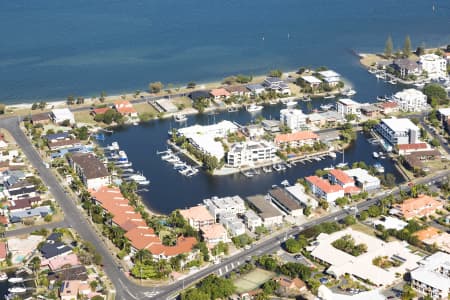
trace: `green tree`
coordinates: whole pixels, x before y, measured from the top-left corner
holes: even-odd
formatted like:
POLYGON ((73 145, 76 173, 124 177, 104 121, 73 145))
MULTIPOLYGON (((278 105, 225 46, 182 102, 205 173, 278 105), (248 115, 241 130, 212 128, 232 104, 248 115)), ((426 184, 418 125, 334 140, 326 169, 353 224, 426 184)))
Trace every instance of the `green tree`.
POLYGON ((356 221, 355 217, 351 215, 347 215, 344 219, 344 223, 348 226, 353 225, 357 222, 356 221))
POLYGON ((2 103, 0 103, 0 115, 4 114, 5 113, 6 105, 2 103))
POLYGON ((439 105, 444 105, 448 103, 447 94, 446 90, 440 85, 435 83, 426 84, 422 91, 427 96, 428 102, 430 105, 433 99, 437 101, 439 105))
POLYGON ((391 57, 393 52, 393 42, 391 36, 389 35, 387 39, 385 44, 385 48, 384 53, 386 57, 391 57))
POLYGON ((187 84, 187 88, 190 89, 194 89, 196 87, 196 83, 194 82, 190 82, 187 84))
POLYGON ((153 82, 149 84, 149 89, 151 93, 156 93, 160 92, 163 88, 164 87, 162 83, 158 81, 157 82, 153 82))
POLYGON ((403 300, 410 300, 414 299, 417 295, 415 291, 414 291, 410 285, 406 284, 403 287, 403 292, 401 298, 403 300))
POLYGON ((282 75, 282 71, 277 69, 276 70, 272 70, 269 72, 269 76, 272 77, 281 77, 282 75))
POLYGON ((370 217, 376 217, 380 216, 382 212, 381 213, 381 209, 380 207, 376 205, 373 205, 368 208, 368 213, 370 217))
POLYGON ((285 243, 286 250, 290 253, 296 253, 300 252, 301 248, 301 246, 299 242, 297 240, 293 238, 289 238, 285 243))
POLYGON ((365 221, 369 216, 368 212, 366 211, 362 211, 359 216, 359 218, 361 221, 365 221))
POLYGON ((387 173, 385 176, 385 185, 390 188, 394 187, 396 183, 395 176, 391 173, 387 173))
POLYGON ((408 34, 405 38, 404 44, 403 51, 404 56, 409 57, 411 54, 411 42, 410 37, 408 34))

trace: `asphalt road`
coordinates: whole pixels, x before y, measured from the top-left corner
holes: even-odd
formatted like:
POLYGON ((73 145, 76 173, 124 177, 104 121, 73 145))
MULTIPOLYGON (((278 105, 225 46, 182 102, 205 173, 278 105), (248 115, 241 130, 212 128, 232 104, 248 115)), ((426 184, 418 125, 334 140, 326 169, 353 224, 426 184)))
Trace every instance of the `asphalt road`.
POLYGON ((446 140, 441 136, 435 133, 435 131, 425 122, 426 114, 422 114, 420 117, 420 123, 428 133, 429 135, 438 140, 445 151, 449 154, 450 154, 450 147, 446 140))
MULTIPOLYGON (((343 210, 311 221, 304 224, 299 228, 294 228, 254 245, 248 250, 240 252, 218 264, 207 267, 182 280, 167 285, 154 288, 140 286, 129 280, 116 264, 115 259, 97 234, 82 214, 81 209, 76 205, 76 200, 69 196, 50 170, 45 167, 41 158, 19 127, 18 118, 6 118, 0 120, 0 127, 8 130, 33 166, 39 172, 40 176, 62 208, 65 215, 65 223, 77 231, 81 238, 92 243, 96 249, 103 258, 104 270, 116 288, 116 299, 170 299, 177 295, 183 288, 212 273, 223 275, 245 262, 248 257, 257 256, 275 251, 286 237, 299 234, 301 230, 311 227, 323 222, 340 220, 350 213, 343 210)), ((417 183, 435 182, 450 174, 449 170, 442 174, 437 174, 430 178, 418 179, 417 183)), ((384 195, 357 204, 358 210, 363 210, 376 203, 384 195)), ((398 186, 392 193, 399 193, 398 186)), ((401 188, 405 190, 409 187, 405 185, 401 188)))
POLYGON ((30 227, 26 227, 12 230, 5 231, 4 237, 8 237, 19 236, 19 235, 30 234, 31 232, 45 228, 50 230, 51 229, 63 227, 67 227, 68 226, 65 220, 62 221, 49 223, 48 224, 36 225, 30 227))

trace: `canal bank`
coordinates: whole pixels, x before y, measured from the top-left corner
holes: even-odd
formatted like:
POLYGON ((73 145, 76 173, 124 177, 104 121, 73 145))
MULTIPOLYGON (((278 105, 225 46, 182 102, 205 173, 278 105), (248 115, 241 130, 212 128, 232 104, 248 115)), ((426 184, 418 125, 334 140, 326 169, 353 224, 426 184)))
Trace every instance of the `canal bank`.
MULTIPOLYGON (((284 180, 288 180, 292 185, 299 178, 311 175, 318 169, 323 169, 342 162, 342 153, 337 153, 337 158, 326 157, 320 161, 305 162, 305 164, 298 163, 293 167, 281 172, 262 173, 251 178, 247 178, 240 173, 224 176, 212 176, 201 170, 196 176, 188 177, 183 176, 173 169, 172 165, 161 159, 156 153, 167 148, 167 138, 168 131, 176 126, 171 119, 163 119, 144 123, 138 126, 117 127, 113 134, 107 135, 101 144, 106 145, 117 141, 133 163, 133 168, 137 171, 142 171, 151 182, 148 190, 139 194, 144 202, 152 211, 165 214, 179 208, 185 208, 200 203, 203 199, 218 196, 240 195, 242 197, 264 193, 274 184, 279 184, 284 180)), ((356 141, 345 149, 345 160, 350 166, 353 162, 364 161, 368 166, 379 162, 385 167, 385 173, 393 173, 399 182, 403 180, 401 175, 394 166, 393 162, 387 159, 374 159, 371 154, 375 151, 382 151, 379 145, 374 145, 368 142, 364 133, 358 132, 356 141)), ((268 119, 278 118, 281 105, 266 106, 260 114, 251 114, 243 110, 236 112, 222 112, 212 115, 202 114, 190 116, 186 125, 199 124, 206 125, 226 119, 245 124, 254 121, 259 115, 268 119)), ((298 103, 301 108, 306 103, 298 103)), ((323 101, 313 104, 319 106, 323 101)))

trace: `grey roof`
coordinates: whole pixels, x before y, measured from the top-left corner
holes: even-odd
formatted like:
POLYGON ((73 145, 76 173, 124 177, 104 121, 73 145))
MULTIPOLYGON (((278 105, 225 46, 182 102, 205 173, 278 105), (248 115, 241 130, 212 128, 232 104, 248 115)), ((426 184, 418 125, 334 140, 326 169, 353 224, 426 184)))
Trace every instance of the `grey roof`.
POLYGON ((44 136, 45 139, 50 140, 57 140, 69 138, 69 133, 67 132, 61 132, 63 133, 48 134, 44 136))
POLYGON ((273 217, 282 216, 283 214, 261 195, 256 195, 258 196, 253 196, 247 197, 247 201, 257 210, 260 217, 264 219, 273 217))
POLYGON ((405 58, 406 59, 397 59, 393 61, 393 65, 396 66, 401 69, 414 70, 418 68, 419 68, 419 64, 415 61, 405 58))
POLYGON ((250 84, 246 85, 247 89, 250 89, 248 90, 253 91, 259 89, 264 89, 264 87, 260 84, 250 84))
POLYGON ((24 218, 32 217, 43 216, 47 215, 52 212, 50 206, 42 206, 38 207, 26 210, 22 210, 13 212, 10 212, 10 219, 22 220, 24 218))
POLYGON ((272 189, 269 191, 269 195, 278 202, 284 207, 290 211, 301 209, 301 208, 300 204, 291 197, 287 192, 282 189, 278 187, 279 188, 272 189))
POLYGON ((48 259, 64 254, 71 252, 72 250, 70 247, 63 243, 59 241, 51 240, 47 240, 47 242, 43 243, 40 249, 40 251, 45 258, 48 259))
POLYGON ((70 159, 81 168, 86 179, 92 179, 104 177, 109 176, 109 172, 105 166, 97 157, 92 154, 88 153, 74 153, 70 159))
POLYGON ((197 90, 199 91, 194 91, 192 92, 188 95, 189 97, 190 98, 195 101, 195 100, 206 99, 211 98, 211 96, 209 92, 205 90, 197 90))
POLYGON ((56 272, 49 272, 48 276, 50 280, 57 280, 61 281, 70 280, 81 280, 83 281, 88 279, 86 267, 82 265, 80 265, 59 270, 56 272))

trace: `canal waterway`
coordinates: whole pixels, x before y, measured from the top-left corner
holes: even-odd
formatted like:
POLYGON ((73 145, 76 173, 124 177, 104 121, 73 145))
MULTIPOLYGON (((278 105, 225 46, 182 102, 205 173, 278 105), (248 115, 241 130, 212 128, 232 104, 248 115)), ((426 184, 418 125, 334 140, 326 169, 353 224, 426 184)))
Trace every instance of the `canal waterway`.
MULTIPOLYGON (((170 119, 165 119, 142 124, 138 126, 129 126, 115 129, 113 134, 109 135, 101 144, 106 145, 116 140, 122 149, 126 151, 129 159, 133 164, 134 170, 141 171, 151 182, 148 191, 141 192, 144 202, 153 210, 160 213, 169 213, 174 209, 188 207, 199 203, 204 199, 215 196, 239 195, 243 197, 256 194, 265 194, 273 184, 279 184, 286 179, 292 184, 299 178, 311 175, 318 169, 326 168, 342 162, 342 154, 338 153, 337 159, 328 158, 303 164, 299 163, 294 167, 282 172, 262 173, 252 178, 247 178, 240 174, 236 174, 224 176, 212 176, 202 171, 192 177, 183 176, 173 169, 172 165, 162 160, 155 152, 167 149, 168 131, 178 125, 170 119)), ((379 146, 370 144, 363 133, 359 133, 357 139, 345 152, 345 161, 350 164, 359 161, 364 161, 369 165, 379 162, 383 164, 386 173, 392 173, 400 180, 400 175, 393 164, 389 159, 372 159, 372 151, 381 151, 379 146)), ((280 105, 268 106, 259 114, 250 114, 244 110, 232 113, 228 112, 223 112, 212 115, 202 114, 190 116, 187 125, 198 124, 210 124, 226 119, 235 121, 241 124, 247 124, 253 121, 260 114, 266 118, 279 118, 279 110, 284 106, 280 105)), ((317 100, 312 102, 313 106, 317 106, 330 100, 317 100)), ((300 103, 300 106, 305 106, 305 103, 300 103)))
POLYGON ((41 1, 0 1, 0 34, 5 42, 0 49, 0 102, 15 103, 57 99, 66 99, 68 95, 91 97, 105 91, 108 95, 147 89, 149 82, 156 81, 185 84, 190 81, 201 82, 220 79, 233 74, 263 74, 271 69, 293 70, 301 66, 329 66, 351 80, 363 99, 367 97, 367 90, 372 87, 373 78, 364 76, 353 51, 362 52, 382 51, 388 34, 392 35, 395 49, 401 49, 405 36, 409 33, 414 47, 423 44, 428 47, 446 44, 450 41, 449 23, 450 11, 447 0, 426 1, 422 0, 397 1, 389 0, 332 1, 320 0, 261 0, 257 1, 219 0, 206 1, 196 0, 184 1, 166 0, 162 1, 74 0, 70 1, 45 0, 41 1))

